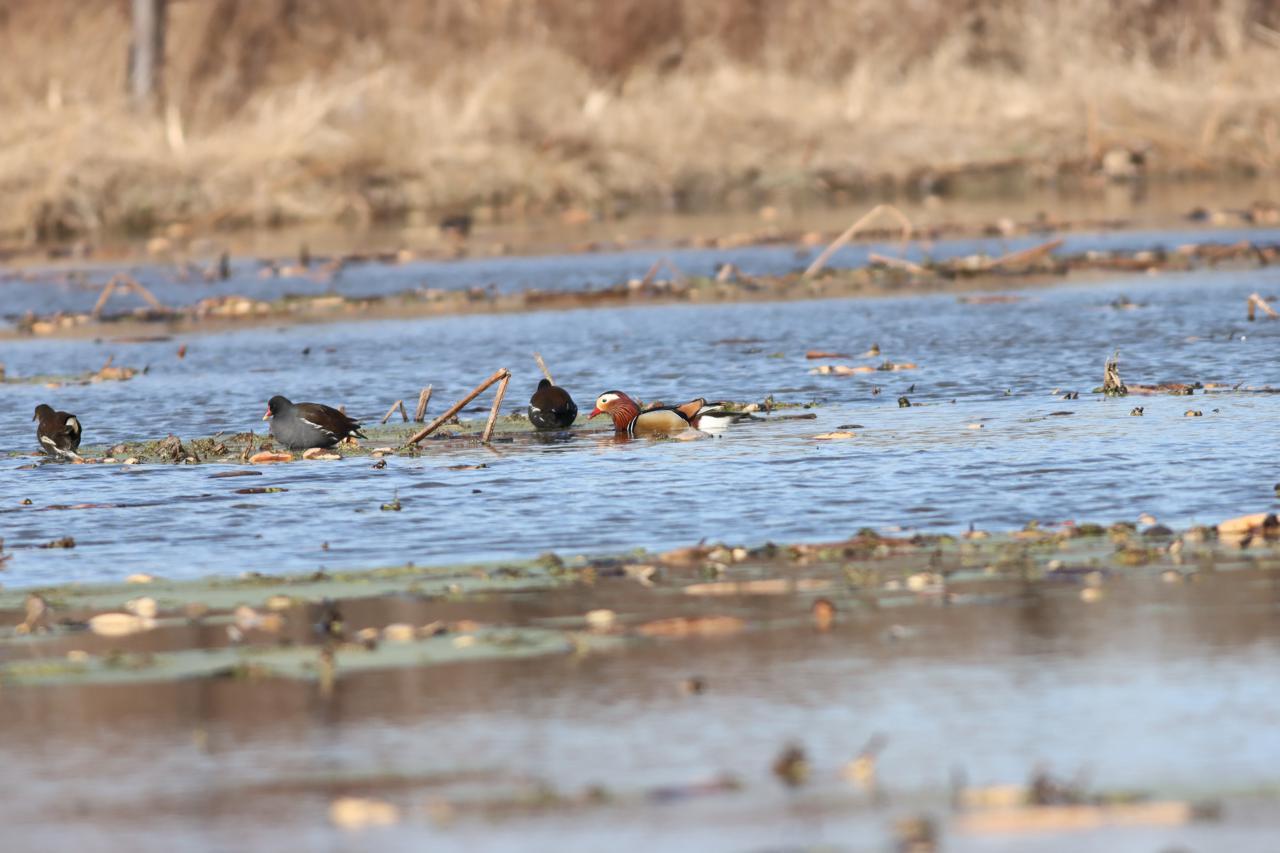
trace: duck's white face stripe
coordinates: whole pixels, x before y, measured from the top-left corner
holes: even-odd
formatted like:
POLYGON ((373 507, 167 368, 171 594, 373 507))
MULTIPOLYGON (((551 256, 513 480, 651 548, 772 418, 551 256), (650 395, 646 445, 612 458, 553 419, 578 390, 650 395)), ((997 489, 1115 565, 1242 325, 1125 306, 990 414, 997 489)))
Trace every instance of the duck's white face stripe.
POLYGON ((595 406, 600 409, 603 410, 610 404, 619 399, 617 395, 608 393, 599 396, 596 401, 595 406))

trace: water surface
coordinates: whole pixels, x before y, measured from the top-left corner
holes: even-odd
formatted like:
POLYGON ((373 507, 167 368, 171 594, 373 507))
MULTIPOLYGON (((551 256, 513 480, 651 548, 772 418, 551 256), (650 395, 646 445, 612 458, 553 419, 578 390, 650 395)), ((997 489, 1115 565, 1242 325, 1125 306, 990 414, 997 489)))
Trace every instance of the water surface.
POLYGON ((380 471, 364 458, 270 468, 253 485, 286 487, 284 494, 237 496, 245 481, 210 479, 222 466, 25 466, 30 458, 4 458, 0 527, 13 557, 5 580, 12 584, 115 578, 141 569, 171 576, 491 558, 683 544, 707 537, 732 541, 801 540, 845 535, 863 526, 902 525, 929 530, 1019 526, 1030 520, 1130 518, 1147 511, 1169 525, 1204 523, 1275 504, 1266 455, 1280 437, 1280 397, 1245 393, 1116 399, 1093 396, 1105 357, 1119 347, 1127 380, 1277 384, 1278 323, 1242 321, 1244 296, 1271 284, 1271 271, 1166 275, 1032 291, 1018 304, 964 305, 953 296, 543 313, 260 329, 190 338, 185 359, 176 358, 177 343, 34 341, 8 344, 3 353, 10 375, 78 372, 115 355, 117 363, 151 368, 133 381, 57 388, 10 384, 2 388, 11 416, 0 423, 0 447, 19 452, 34 446, 28 412, 43 400, 81 415, 87 444, 260 429, 264 401, 274 393, 344 405, 370 419, 430 382, 440 409, 500 364, 516 370, 508 408, 520 407, 539 376, 529 354, 537 348, 586 410, 595 394, 617 387, 648 399, 712 398, 817 401, 816 420, 745 425, 714 441, 617 443, 603 434, 527 447, 436 447, 419 459, 393 459, 380 471), (917 370, 846 377, 812 375, 808 347, 860 353, 877 341, 883 356, 848 363, 915 362, 917 370), (852 423, 857 440, 822 444, 810 436, 852 423), (72 552, 31 547, 68 534, 77 540, 72 552), (117 508, 53 511, 46 507, 80 503, 119 504, 117 508), (376 508, 398 492, 404 511, 382 514, 376 508), (1142 307, 1120 310, 1109 304, 1123 294, 1142 307), (1061 400, 1053 391, 1081 391, 1079 400, 1061 400), (477 463, 483 470, 448 470, 451 465, 477 463))

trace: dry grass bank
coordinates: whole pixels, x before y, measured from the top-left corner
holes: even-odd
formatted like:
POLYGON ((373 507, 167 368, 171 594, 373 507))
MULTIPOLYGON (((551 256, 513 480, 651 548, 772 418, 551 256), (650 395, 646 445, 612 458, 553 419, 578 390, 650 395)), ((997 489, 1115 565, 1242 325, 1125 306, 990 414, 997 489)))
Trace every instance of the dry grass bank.
POLYGON ((1272 89, 1280 74, 1280 9, 1259 0, 1065 0, 1033 4, 993 1, 785 0, 437 0, 415 3, 386 0, 170 0, 166 118, 137 118, 123 100, 128 23, 123 0, 0 0, 0 234, 32 240, 120 227, 141 232, 178 219, 198 227, 391 218, 478 207, 519 213, 573 206, 607 212, 620 202, 745 202, 794 194, 873 194, 928 185, 955 171, 1009 164, 1034 181, 1089 172, 1115 146, 1144 152, 1147 170, 1167 174, 1274 171, 1280 156, 1280 105, 1272 89))

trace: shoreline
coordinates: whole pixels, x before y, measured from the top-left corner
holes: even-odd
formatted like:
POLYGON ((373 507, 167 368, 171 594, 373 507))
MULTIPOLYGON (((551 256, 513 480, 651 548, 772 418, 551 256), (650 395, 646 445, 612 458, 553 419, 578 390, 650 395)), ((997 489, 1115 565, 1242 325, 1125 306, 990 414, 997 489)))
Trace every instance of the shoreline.
MULTIPOLYGON (((1213 231, 1205 231, 1207 239, 1168 250, 1155 239, 1149 248, 1054 254, 1062 242, 1045 233, 1046 241, 1030 248, 995 256, 977 253, 941 261, 915 261, 873 254, 866 265, 778 275, 750 275, 727 263, 715 277, 686 276, 664 259, 654 263, 646 277, 595 289, 553 290, 531 289, 505 294, 481 286, 458 291, 416 287, 373 297, 349 297, 331 293, 266 300, 231 293, 173 309, 161 306, 101 317, 93 312, 58 312, 48 315, 28 315, 14 327, 0 329, 0 340, 152 337, 212 333, 286 323, 317 324, 355 320, 405 319, 612 307, 771 302, 801 299, 864 298, 1013 289, 1074 280, 1080 277, 1182 272, 1226 266, 1267 266, 1280 262, 1280 242, 1244 240, 1228 244, 1212 240, 1213 231)), ((319 281, 330 280, 350 263, 400 264, 399 259, 331 260, 319 281)), ((128 274, 117 274, 106 287, 118 280, 136 284, 128 274)), ((1259 236, 1275 234, 1272 228, 1259 228, 1259 236)))

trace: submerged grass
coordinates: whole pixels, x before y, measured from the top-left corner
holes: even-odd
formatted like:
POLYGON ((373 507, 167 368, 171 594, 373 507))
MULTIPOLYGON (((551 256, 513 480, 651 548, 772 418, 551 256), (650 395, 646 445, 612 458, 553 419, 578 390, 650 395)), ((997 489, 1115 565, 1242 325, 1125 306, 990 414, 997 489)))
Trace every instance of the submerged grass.
POLYGON ((1219 529, 1197 528, 1178 534, 1155 526, 1139 532, 1133 524, 1037 526, 1010 533, 889 537, 867 530, 841 541, 775 546, 700 545, 663 552, 563 559, 553 554, 520 563, 427 567, 404 566, 366 571, 172 582, 150 577, 145 583, 87 584, 0 591, 0 682, 33 684, 112 683, 203 677, 273 677, 323 681, 336 656, 339 671, 413 667, 487 659, 606 651, 643 643, 731 637, 745 631, 833 630, 841 620, 863 621, 872 615, 916 607, 1011 604, 1042 596, 1074 597, 1087 606, 1113 594, 1120 603, 1156 597, 1190 583, 1231 595, 1252 595, 1249 589, 1280 570, 1275 526, 1251 528, 1242 536, 1226 521, 1219 529), (127 626, 114 632, 96 627, 97 614, 123 610, 107 617, 127 626))
POLYGON ((0 94, 7 120, 0 129, 0 233, 34 240, 123 228, 142 233, 174 221, 202 230, 219 226, 399 218, 445 210, 516 214, 568 208, 605 217, 633 200, 683 205, 808 195, 877 194, 891 188, 943 193, 956 175, 1007 168, 1034 181, 1064 174, 1273 172, 1280 154, 1280 109, 1268 93, 1280 67, 1280 10, 1251 0, 1170 0, 1116 5, 1098 0, 1027 5, 985 0, 954 4, 804 0, 710 4, 694 0, 563 0, 400 3, 395 0, 170 3, 164 110, 154 119, 134 114, 123 99, 128 33, 125 3, 0 1, 0 94))

